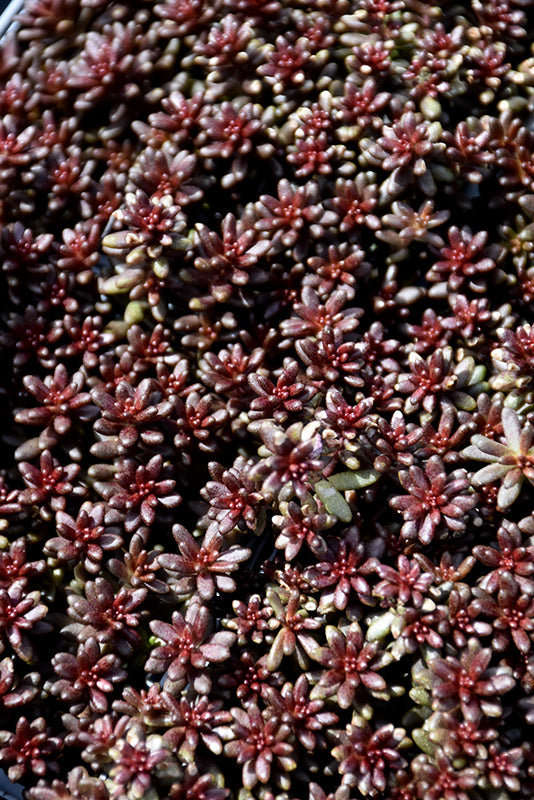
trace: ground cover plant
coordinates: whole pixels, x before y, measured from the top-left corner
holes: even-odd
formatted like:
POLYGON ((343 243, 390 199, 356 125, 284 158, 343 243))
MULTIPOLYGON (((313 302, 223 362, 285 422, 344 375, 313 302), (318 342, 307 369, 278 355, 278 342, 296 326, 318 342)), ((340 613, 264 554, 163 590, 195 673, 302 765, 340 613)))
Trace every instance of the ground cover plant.
POLYGON ((420 0, 163 0, 155 3, 90 0, 28 0, 0 48, 0 453, 0 764, 31 800, 504 800, 534 795, 534 266, 534 12, 526 0, 427 3, 420 0))

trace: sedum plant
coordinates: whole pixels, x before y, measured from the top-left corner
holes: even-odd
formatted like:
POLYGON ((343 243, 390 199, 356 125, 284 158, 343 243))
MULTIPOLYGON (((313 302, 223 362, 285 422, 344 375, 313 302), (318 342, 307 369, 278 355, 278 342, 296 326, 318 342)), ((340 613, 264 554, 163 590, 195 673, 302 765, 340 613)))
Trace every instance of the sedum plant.
POLYGON ((0 577, 0 769, 27 800, 531 800, 534 789, 534 510, 534 247, 534 13, 532 1, 302 0, 26 0, 0 44, 0 577))

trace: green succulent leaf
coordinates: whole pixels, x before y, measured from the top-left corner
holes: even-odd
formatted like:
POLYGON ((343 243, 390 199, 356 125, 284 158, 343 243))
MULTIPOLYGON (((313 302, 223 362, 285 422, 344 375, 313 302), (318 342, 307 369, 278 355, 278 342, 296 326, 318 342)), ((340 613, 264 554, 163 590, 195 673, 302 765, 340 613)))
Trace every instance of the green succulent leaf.
POLYGON ((316 493, 328 512, 343 522, 350 522, 352 519, 352 512, 349 505, 343 496, 333 484, 328 480, 320 480, 315 486, 316 493))

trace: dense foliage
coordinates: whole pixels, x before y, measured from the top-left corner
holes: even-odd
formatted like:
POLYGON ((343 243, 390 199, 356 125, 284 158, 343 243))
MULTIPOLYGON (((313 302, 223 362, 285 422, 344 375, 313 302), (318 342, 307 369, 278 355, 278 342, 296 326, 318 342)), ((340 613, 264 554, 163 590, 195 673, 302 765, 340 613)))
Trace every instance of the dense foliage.
POLYGON ((534 747, 525 731, 534 721, 534 19, 530 0, 442 0, 205 0, 29 0, 0 48, 0 363, 0 764, 31 800, 309 800, 530 800, 534 794, 534 747))

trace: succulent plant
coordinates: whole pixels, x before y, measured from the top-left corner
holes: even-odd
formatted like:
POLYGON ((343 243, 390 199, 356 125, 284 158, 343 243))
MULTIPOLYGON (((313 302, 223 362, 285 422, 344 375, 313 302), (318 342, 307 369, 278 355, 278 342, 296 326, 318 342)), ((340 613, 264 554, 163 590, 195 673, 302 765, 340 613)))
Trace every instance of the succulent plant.
POLYGON ((410 0, 134 0, 27 0, 0 44, 0 363, 0 766, 28 800, 362 800, 530 800, 534 794, 534 748, 524 727, 534 725, 534 389, 534 133, 534 14, 531 0, 494 0, 433 4, 410 0))

